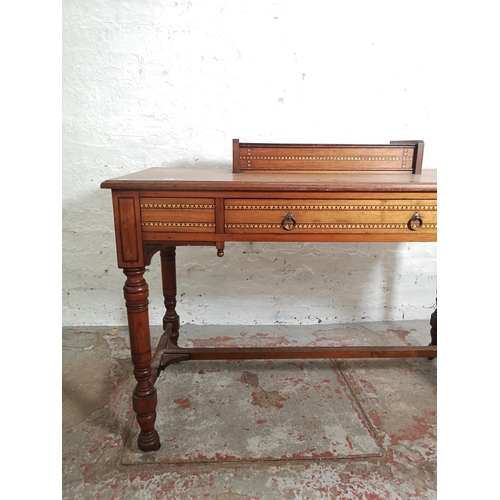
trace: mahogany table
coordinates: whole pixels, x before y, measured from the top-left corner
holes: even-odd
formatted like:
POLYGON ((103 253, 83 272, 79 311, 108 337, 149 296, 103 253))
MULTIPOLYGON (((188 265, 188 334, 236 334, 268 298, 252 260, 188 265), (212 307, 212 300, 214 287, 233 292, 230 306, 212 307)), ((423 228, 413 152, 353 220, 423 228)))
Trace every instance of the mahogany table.
POLYGON ((124 294, 127 310, 131 355, 137 384, 133 393, 133 407, 141 430, 138 439, 138 448, 143 451, 158 450, 161 441, 155 427, 157 399, 155 385, 158 374, 170 364, 185 360, 252 359, 437 357, 437 309, 431 316, 431 341, 429 346, 229 348, 222 347, 186 348, 178 345, 180 320, 176 310, 176 247, 187 245, 211 245, 216 247, 218 256, 223 257, 226 241, 266 242, 437 242, 437 170, 422 169, 423 141, 395 141, 387 145, 259 144, 233 140, 233 172, 222 169, 202 168, 152 168, 103 182, 100 187, 111 189, 112 194, 118 264, 126 276, 124 294), (145 269, 156 252, 160 252, 163 293, 166 312, 163 321, 164 332, 154 353, 151 348, 148 302, 148 286, 144 278, 145 269))

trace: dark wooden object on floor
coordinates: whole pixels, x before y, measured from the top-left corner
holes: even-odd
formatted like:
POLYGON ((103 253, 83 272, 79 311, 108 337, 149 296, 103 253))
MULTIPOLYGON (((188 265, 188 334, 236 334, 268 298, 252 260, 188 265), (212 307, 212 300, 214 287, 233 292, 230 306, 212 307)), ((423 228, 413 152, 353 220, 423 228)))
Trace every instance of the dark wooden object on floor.
POLYGON ((127 310, 132 360, 137 384, 133 394, 133 406, 141 430, 138 440, 139 450, 148 451, 159 449, 160 439, 154 427, 157 401, 154 385, 160 372, 170 364, 185 360, 250 359, 437 357, 437 309, 431 318, 431 342, 429 346, 248 348, 184 348, 178 346, 180 321, 176 309, 176 247, 187 245, 211 245, 216 247, 218 256, 223 257, 225 241, 295 242, 437 242, 437 193, 436 170, 422 169, 423 141, 395 141, 387 145, 341 145, 240 143, 233 140, 233 171, 208 168, 153 168, 105 181, 100 186, 112 191, 118 265, 126 275, 124 293, 127 310), (166 311, 163 321, 164 333, 154 354, 151 350, 148 307, 148 286, 144 278, 145 269, 158 251, 161 257, 162 284, 166 311))

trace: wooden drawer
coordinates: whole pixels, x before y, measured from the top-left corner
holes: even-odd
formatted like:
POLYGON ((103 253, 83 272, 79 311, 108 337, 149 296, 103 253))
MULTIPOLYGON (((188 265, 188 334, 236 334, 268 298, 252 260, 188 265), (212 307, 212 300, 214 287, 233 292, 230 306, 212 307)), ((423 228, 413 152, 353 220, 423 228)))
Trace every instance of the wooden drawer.
POLYGON ((378 234, 437 233, 437 206, 436 199, 337 199, 333 200, 257 199, 227 199, 225 203, 225 233, 269 233, 278 234, 305 233, 331 234, 335 233, 354 234, 378 234))
POLYGON ((140 198, 141 221, 142 231, 147 232, 165 232, 194 233, 198 232, 211 233, 215 233, 215 203, 213 198, 177 198, 173 197, 165 198, 156 197, 154 198, 140 198))

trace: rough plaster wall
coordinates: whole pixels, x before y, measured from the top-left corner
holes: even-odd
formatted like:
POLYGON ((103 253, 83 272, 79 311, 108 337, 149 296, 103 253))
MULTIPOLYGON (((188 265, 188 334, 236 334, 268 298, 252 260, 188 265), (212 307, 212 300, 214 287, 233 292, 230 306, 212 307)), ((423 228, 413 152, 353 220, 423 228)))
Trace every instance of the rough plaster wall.
MULTIPOLYGON (((122 292, 124 276, 116 265, 110 191, 99 189, 100 181, 152 166, 187 166, 231 168, 231 140, 272 142, 383 143, 398 139, 423 139, 426 143, 423 168, 445 168, 447 152, 439 148, 446 136, 439 119, 440 95, 435 84, 441 66, 439 19, 431 2, 419 4, 418 10, 404 2, 317 2, 204 0, 200 1, 136 0, 132 2, 67 0, 63 5, 63 325, 126 324, 122 292)), ((399 244, 255 244, 228 243, 224 259, 216 258, 215 248, 178 248, 178 311, 183 322, 215 324, 317 323, 428 318, 435 305, 437 244, 431 243, 399 244)), ((156 255, 147 276, 151 294, 151 322, 160 325, 163 312, 158 259, 156 255)))

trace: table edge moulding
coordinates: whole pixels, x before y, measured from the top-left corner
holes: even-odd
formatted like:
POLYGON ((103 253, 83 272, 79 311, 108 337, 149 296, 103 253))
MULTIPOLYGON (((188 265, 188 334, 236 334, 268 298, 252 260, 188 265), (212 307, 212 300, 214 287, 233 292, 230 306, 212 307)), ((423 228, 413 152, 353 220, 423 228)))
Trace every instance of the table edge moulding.
POLYGON ((241 143, 235 139, 233 143, 233 168, 152 168, 104 181, 100 188, 111 189, 118 265, 125 274, 124 296, 127 310, 131 355, 137 383, 132 398, 139 428, 138 446, 141 451, 154 451, 160 447, 160 438, 155 428, 157 399, 155 385, 159 373, 171 364, 187 360, 384 358, 437 357, 437 308, 430 318, 430 345, 424 346, 283 347, 271 348, 246 347, 236 348, 219 347, 189 348, 178 346, 180 322, 176 309, 176 247, 188 245, 214 246, 219 257, 223 257, 225 244, 229 241, 258 242, 437 242, 437 170, 422 169, 424 141, 393 141, 386 145, 291 144, 241 143), (148 301, 149 292, 144 273, 157 251, 160 255, 165 314, 162 321, 164 331, 154 352, 151 347, 148 301))

